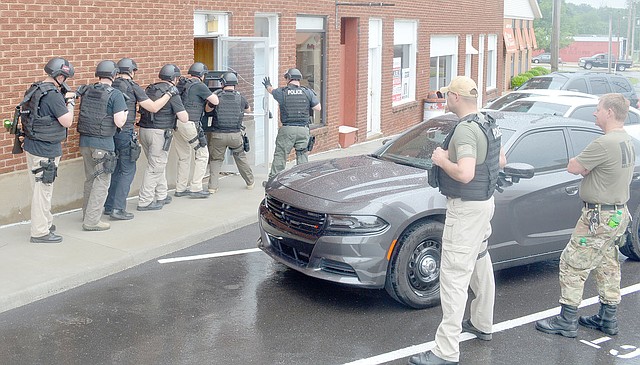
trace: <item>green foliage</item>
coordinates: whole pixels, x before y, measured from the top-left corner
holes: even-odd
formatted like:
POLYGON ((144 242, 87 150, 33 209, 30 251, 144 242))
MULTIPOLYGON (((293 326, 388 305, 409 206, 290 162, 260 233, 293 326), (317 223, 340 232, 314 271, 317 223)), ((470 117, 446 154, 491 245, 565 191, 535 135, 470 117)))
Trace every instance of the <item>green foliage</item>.
POLYGON ((526 72, 532 74, 534 76, 540 76, 541 74, 542 73, 538 70, 534 68, 526 72))
POLYGON ((525 83, 530 77, 523 75, 525 74, 519 74, 521 75, 514 76, 511 80, 511 88, 515 89, 525 83))
POLYGON ((550 73, 550 70, 542 66, 538 66, 529 71, 536 70, 541 75, 546 75, 550 73))
POLYGON ((527 78, 529 79, 536 76, 537 75, 535 75, 529 71, 526 72, 521 74, 521 75, 529 77, 527 78))

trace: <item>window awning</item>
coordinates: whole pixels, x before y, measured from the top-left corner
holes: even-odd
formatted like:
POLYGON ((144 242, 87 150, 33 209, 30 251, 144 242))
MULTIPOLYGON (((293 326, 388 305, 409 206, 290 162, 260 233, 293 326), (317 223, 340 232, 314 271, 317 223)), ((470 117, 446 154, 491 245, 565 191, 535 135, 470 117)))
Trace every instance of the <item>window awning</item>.
POLYGON ((534 30, 534 28, 529 28, 530 35, 532 40, 533 48, 534 49, 538 49, 537 41, 536 38, 534 30))
POLYGON ((506 28, 505 26, 503 33, 504 42, 507 53, 515 53, 516 51, 516 43, 514 35, 513 30, 512 28, 506 28))
POLYGON ((479 54, 479 51, 473 47, 473 46, 471 42, 466 42, 466 54, 479 54))
POLYGON ((518 49, 522 50, 526 49, 526 45, 523 38, 521 29, 519 28, 515 28, 514 30, 518 46, 518 49))
POLYGON ((531 38, 529 32, 530 29, 528 28, 523 28, 523 34, 526 41, 527 48, 529 49, 533 49, 531 38))

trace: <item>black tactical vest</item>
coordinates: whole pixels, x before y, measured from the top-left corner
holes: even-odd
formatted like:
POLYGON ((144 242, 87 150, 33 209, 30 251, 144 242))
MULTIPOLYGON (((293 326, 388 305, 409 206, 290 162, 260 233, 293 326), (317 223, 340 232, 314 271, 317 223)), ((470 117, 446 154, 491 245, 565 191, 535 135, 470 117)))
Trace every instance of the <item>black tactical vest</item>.
POLYGON ((127 119, 125 125, 120 129, 125 130, 130 130, 134 129, 135 120, 136 116, 136 112, 137 100, 134 91, 134 86, 135 82, 133 80, 119 77, 113 81, 112 86, 113 87, 119 90, 124 94, 128 112, 127 119))
POLYGON ((112 93, 115 89, 108 85, 101 83, 97 83, 88 86, 82 93, 81 96, 80 110, 77 127, 78 132, 82 135, 97 137, 113 137, 116 132, 116 127, 113 116, 107 113, 107 105, 112 93))
MULTIPOLYGON (((172 110, 171 105, 169 100, 157 113, 152 113, 143 108, 140 108, 140 112, 141 116, 140 121, 140 126, 144 128, 161 129, 173 129, 176 125, 176 117, 172 110)), ((149 85, 145 90, 147 95, 153 102, 160 98, 169 90, 172 85, 164 81, 149 85)))
MULTIPOLYGON (((440 192, 444 195, 451 198, 458 198, 469 201, 483 201, 488 199, 492 196, 496 186, 499 170, 499 163, 501 144, 501 133, 494 119, 490 117, 480 119, 481 115, 475 114, 470 119, 462 120, 457 124, 464 123, 469 123, 473 122, 477 123, 487 139, 487 155, 483 163, 475 166, 475 174, 473 179, 469 183, 464 184, 448 176, 443 170, 439 169, 438 178, 440 192)), ((447 150, 451 139, 455 131, 456 126, 445 139, 443 143, 443 149, 447 150)))
POLYGON ((195 85, 202 82, 196 78, 189 78, 184 81, 183 89, 181 91, 180 95, 184 106, 189 116, 189 121, 200 121, 202 115, 204 111, 205 101, 199 96, 191 93, 191 88, 195 85))
POLYGON ((242 97, 239 92, 227 90, 218 90, 214 93, 219 97, 219 103, 215 109, 215 115, 213 121, 213 131, 216 132, 228 133, 233 132, 240 132, 244 113, 242 105, 242 97))
POLYGON ((35 87, 35 92, 26 104, 22 107, 21 118, 22 127, 24 132, 29 139, 53 143, 58 143, 64 141, 67 136, 67 129, 59 123, 56 117, 52 115, 43 116, 40 112, 40 105, 42 97, 50 92, 61 93, 52 83, 39 82, 32 84, 25 94, 31 93, 35 87))
POLYGON ((283 120, 283 125, 288 126, 292 125, 295 126, 306 126, 309 122, 310 112, 309 114, 310 104, 309 99, 305 92, 305 88, 297 85, 290 85, 284 88, 284 102, 281 109, 284 115, 283 120))

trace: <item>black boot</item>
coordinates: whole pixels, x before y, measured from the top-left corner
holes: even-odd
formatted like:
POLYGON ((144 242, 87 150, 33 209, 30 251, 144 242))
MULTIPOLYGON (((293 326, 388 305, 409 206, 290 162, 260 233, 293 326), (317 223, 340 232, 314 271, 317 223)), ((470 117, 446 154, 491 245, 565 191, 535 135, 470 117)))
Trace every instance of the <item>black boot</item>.
POLYGON ((557 316, 542 320, 536 322, 535 328, 540 331, 551 334, 558 334, 567 337, 573 338, 577 336, 578 319, 577 314, 577 307, 562 304, 561 313, 557 316))
POLYGON ((582 315, 579 319, 579 324, 589 328, 598 330, 605 333, 609 335, 616 335, 618 332, 618 327, 616 314, 617 306, 613 305, 601 304, 600 309, 598 314, 587 317, 582 315))

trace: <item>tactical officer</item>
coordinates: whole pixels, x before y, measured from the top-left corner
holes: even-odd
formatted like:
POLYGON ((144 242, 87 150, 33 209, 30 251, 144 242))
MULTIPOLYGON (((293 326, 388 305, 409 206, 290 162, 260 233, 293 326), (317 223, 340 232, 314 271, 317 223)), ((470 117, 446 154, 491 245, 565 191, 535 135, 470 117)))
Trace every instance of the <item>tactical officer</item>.
POLYGON ((285 169, 287 156, 294 147, 296 151, 296 163, 299 164, 308 162, 307 149, 310 133, 308 125, 310 121, 310 109, 317 111, 321 111, 321 106, 317 97, 313 91, 300 85, 300 80, 303 78, 301 72, 295 68, 291 68, 283 75, 287 82, 287 86, 274 89, 271 84, 269 76, 264 78, 263 84, 268 92, 272 94, 275 100, 279 103, 282 126, 278 131, 273 161, 271 169, 268 177, 271 178, 281 171, 285 169))
POLYGON ((561 313, 557 316, 536 322, 536 329, 546 333, 557 334, 567 337, 576 337, 578 324, 590 328, 599 330, 609 335, 616 335, 618 331, 616 312, 621 299, 620 288, 621 273, 616 244, 621 245, 625 244, 624 233, 630 220, 626 204, 629 199, 630 187, 635 165, 635 154, 633 140, 627 133, 623 127, 629 112, 629 101, 620 94, 606 94, 601 97, 595 112, 596 124, 605 134, 591 142, 579 155, 569 160, 567 172, 583 176, 579 189, 580 198, 584 201, 582 212, 569 242, 561 254, 559 267, 561 313), (597 315, 577 317, 577 310, 582 300, 584 284, 592 270, 594 269, 601 307, 597 315))
POLYGON ((133 79, 138 68, 136 62, 130 58, 123 58, 117 63, 118 69, 118 75, 111 85, 124 93, 128 111, 126 123, 114 137, 117 159, 115 170, 111 176, 109 191, 104 208, 105 214, 116 220, 128 220, 134 217, 133 213, 126 211, 126 202, 136 171, 136 163, 141 151, 134 125, 135 124, 137 105, 153 113, 158 112, 170 99, 170 94, 164 94, 158 100, 152 101, 145 92, 133 79))
POLYGON ((227 72, 222 75, 221 81, 224 88, 215 92, 219 100, 219 104, 215 107, 215 113, 212 126, 212 132, 208 133, 208 142, 210 157, 210 177, 208 185, 209 192, 213 193, 217 192, 219 184, 219 175, 227 148, 231 150, 240 174, 245 181, 247 189, 253 189, 254 185, 254 178, 245 153, 242 132, 243 127, 242 123, 245 112, 250 112, 250 107, 245 97, 235 90, 238 80, 236 74, 232 72, 227 72))
POLYGON ((160 81, 147 87, 145 91, 148 97, 153 101, 160 99, 165 94, 170 94, 170 99, 156 114, 142 108, 140 122, 140 141, 148 162, 142 181, 142 185, 140 189, 137 210, 142 211, 162 209, 163 205, 171 203, 171 197, 167 195, 167 184, 165 172, 173 133, 176 127, 176 118, 182 123, 188 123, 188 115, 183 105, 177 88, 174 83, 180 75, 180 69, 174 64, 166 64, 160 69, 159 74, 160 81))
POLYGON ((30 243, 58 243, 62 242, 62 237, 56 234, 51 211, 51 200, 53 192, 53 185, 62 153, 61 142, 67 138, 67 130, 73 122, 75 99, 75 94, 69 91, 63 96, 61 89, 68 91, 65 80, 74 76, 74 68, 66 59, 57 57, 49 60, 43 69, 48 76, 42 81, 33 84, 25 93, 20 112, 22 129, 25 137, 23 147, 26 153, 27 168, 34 174, 29 180, 33 191, 31 209, 30 243))
POLYGON ((114 138, 117 128, 123 127, 127 118, 127 106, 123 95, 121 91, 111 86, 118 71, 116 63, 110 60, 105 60, 98 63, 95 74, 98 79, 97 83, 81 87, 77 92, 81 97, 80 110, 77 128, 80 135, 80 152, 83 158, 85 174, 83 216, 83 229, 87 231, 102 231, 110 228, 110 224, 100 220, 107 195, 112 174, 115 169, 116 161, 114 138))
POLYGON ((435 347, 430 351, 413 355, 408 364, 459 364, 459 336, 462 330, 473 333, 481 340, 491 340, 495 286, 492 265, 487 245, 487 241, 491 233, 490 221, 494 211, 493 193, 497 182, 499 168, 507 163, 500 145, 501 141, 499 129, 494 121, 488 120, 477 110, 478 88, 473 80, 465 76, 458 76, 451 81, 450 85, 440 90, 446 95, 448 108, 461 119, 444 141, 443 148, 437 146, 432 155, 432 161, 437 167, 428 173, 437 173, 436 179, 441 193, 447 197, 446 218, 442 241, 442 254, 440 272, 440 294, 443 317, 435 335, 435 347), (470 318, 463 321, 469 285, 476 296, 471 304, 470 318))
POLYGON ((176 133, 176 149, 178 160, 177 179, 175 197, 188 196, 194 198, 205 198, 210 195, 209 191, 202 189, 202 182, 206 172, 209 155, 206 143, 206 137, 200 123, 201 118, 205 109, 205 104, 209 103, 209 108, 219 102, 218 98, 202 81, 208 70, 204 63, 196 62, 188 70, 189 77, 182 82, 179 87, 181 98, 190 120, 183 124, 179 124, 176 133), (191 161, 191 148, 195 149, 195 161, 192 179, 188 183, 191 161))

